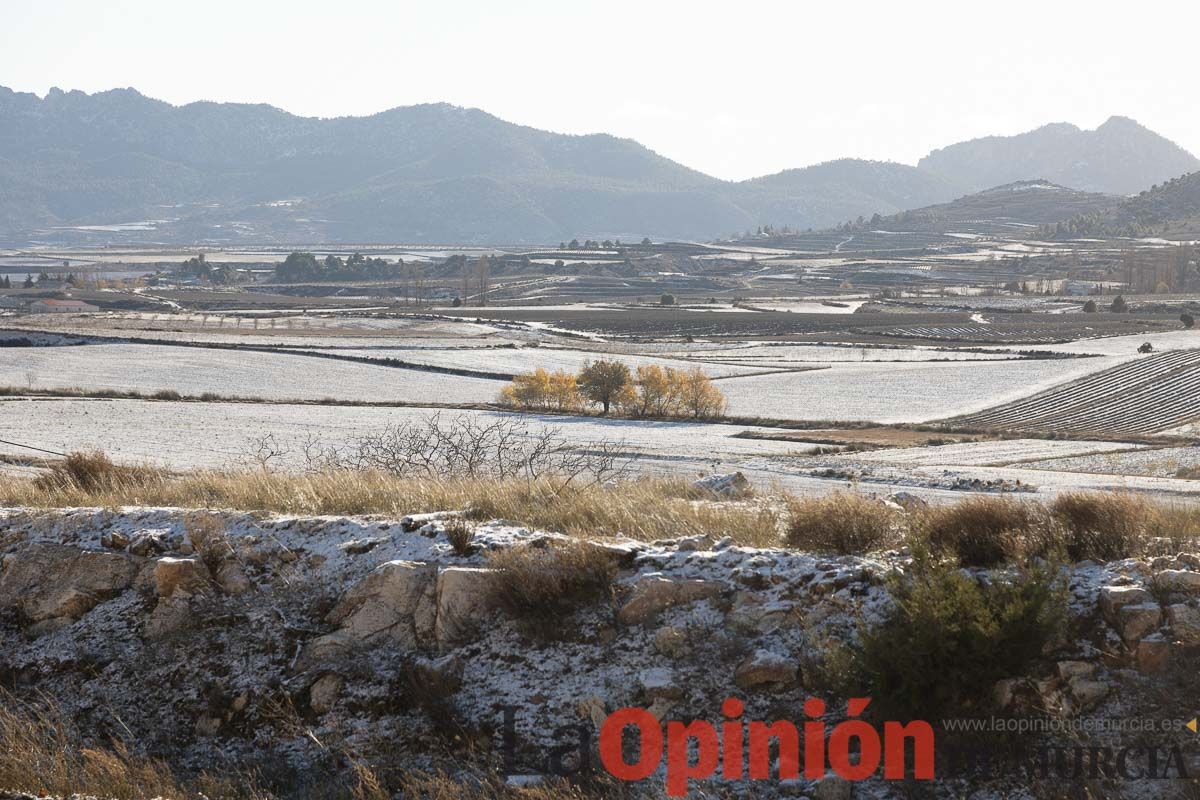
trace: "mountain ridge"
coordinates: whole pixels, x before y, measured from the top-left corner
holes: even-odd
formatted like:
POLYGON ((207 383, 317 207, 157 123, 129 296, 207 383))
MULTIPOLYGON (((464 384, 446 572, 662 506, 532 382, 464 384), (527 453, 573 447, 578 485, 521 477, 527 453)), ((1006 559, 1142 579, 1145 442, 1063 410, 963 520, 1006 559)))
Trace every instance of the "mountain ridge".
POLYGON ((44 97, 0 87, 0 234, 34 236, 85 236, 78 227, 161 219, 136 237, 182 242, 408 241, 510 244, 553 242, 578 236, 706 239, 766 223, 802 229, 828 227, 861 215, 886 214, 948 202, 970 191, 962 176, 894 162, 840 159, 741 181, 724 181, 674 161, 632 140, 605 133, 561 134, 508 122, 485 111, 439 103, 395 107, 362 117, 303 118, 270 105, 200 101, 176 106, 127 88, 94 93, 53 89, 44 97))

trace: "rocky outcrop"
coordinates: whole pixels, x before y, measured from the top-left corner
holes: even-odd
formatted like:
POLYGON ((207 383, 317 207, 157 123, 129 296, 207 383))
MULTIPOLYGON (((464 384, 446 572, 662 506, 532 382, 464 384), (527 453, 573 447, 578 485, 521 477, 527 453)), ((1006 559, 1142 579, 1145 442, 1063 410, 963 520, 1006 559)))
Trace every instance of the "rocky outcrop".
POLYGON ((678 605, 713 598, 721 594, 725 587, 721 584, 713 581, 672 579, 665 576, 652 574, 641 577, 635 585, 629 598, 618 612, 618 619, 624 624, 640 624, 650 621, 663 611, 678 605))
POLYGON ((130 586, 136 573, 136 566, 128 557, 113 553, 93 551, 60 544, 33 543, 15 552, 5 555, 0 566, 0 608, 15 608, 31 622, 61 624, 77 620, 100 603, 115 596, 130 586))

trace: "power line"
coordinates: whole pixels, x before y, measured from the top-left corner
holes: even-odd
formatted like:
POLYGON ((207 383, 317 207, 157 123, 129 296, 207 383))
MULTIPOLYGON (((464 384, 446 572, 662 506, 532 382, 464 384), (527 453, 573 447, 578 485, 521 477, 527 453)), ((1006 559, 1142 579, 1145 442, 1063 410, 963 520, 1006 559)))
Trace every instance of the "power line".
POLYGON ((31 450, 65 458, 66 454, 41 448, 33 446, 4 440, 0 440, 0 444, 3 444, 31 450))

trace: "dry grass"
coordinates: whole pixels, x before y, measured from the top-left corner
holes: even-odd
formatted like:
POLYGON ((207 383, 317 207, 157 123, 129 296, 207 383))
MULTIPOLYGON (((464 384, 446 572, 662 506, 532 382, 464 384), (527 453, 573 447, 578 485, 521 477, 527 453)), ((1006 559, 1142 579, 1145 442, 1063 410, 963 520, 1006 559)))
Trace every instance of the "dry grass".
POLYGON ((953 554, 961 564, 968 566, 992 566, 1021 559, 1031 552, 1042 550, 1049 537, 1049 518, 1043 506, 1037 503, 1003 497, 973 496, 952 505, 932 506, 919 513, 913 523, 913 534, 921 538, 937 554, 953 554))
POLYGON ((268 800, 271 796, 257 788, 249 777, 228 776, 220 778, 204 775, 191 782, 180 782, 165 763, 133 754, 121 741, 93 745, 85 744, 69 720, 50 703, 27 705, 8 694, 0 697, 0 788, 58 797, 79 793, 114 800, 148 800, 152 798, 208 798, 212 800, 268 800))
POLYGON ((154 477, 157 473, 150 468, 116 464, 102 451, 73 452, 61 461, 53 462, 47 472, 37 478, 34 483, 40 490, 50 492, 75 489, 84 492, 98 492, 118 490, 124 487, 137 485, 154 477))
POLYGON ((477 548, 472 544, 473 536, 473 531, 470 525, 465 520, 456 517, 448 520, 445 525, 445 535, 454 553, 459 556, 470 556, 477 548))
POLYGON ((140 467, 116 467, 121 479, 60 480, 0 478, 0 506, 56 507, 148 505, 187 508, 217 508, 313 515, 405 514, 468 507, 474 519, 508 519, 535 527, 591 538, 624 536, 644 541, 698 534, 727 535, 740 544, 758 546, 779 545, 780 514, 765 504, 694 502, 688 481, 642 477, 609 485, 566 486, 558 480, 427 479, 400 477, 377 471, 331 471, 300 475, 254 471, 210 471, 175 475, 140 467))
MULTIPOLYGON (((590 787, 572 785, 561 781, 549 781, 541 785, 528 787, 515 787, 506 785, 499 779, 472 781, 462 781, 442 775, 412 774, 403 779, 400 786, 401 796, 408 800, 597 800, 601 798, 616 798, 630 795, 625 788, 602 782, 590 787)), ((383 800, 391 795, 367 795, 362 800, 383 800)))
POLYGON ((613 583, 617 570, 614 555, 602 547, 586 542, 564 541, 544 541, 495 551, 489 554, 489 566, 494 570, 489 577, 487 590, 494 603, 519 619, 528 621, 553 623, 568 615, 579 606, 611 597, 613 583))
POLYGON ((1049 506, 1050 511, 1062 527, 1064 551, 1072 561, 1087 559, 1111 561, 1143 553, 1154 510, 1145 499, 1130 494, 1116 493, 1089 493, 1075 492, 1060 495, 1049 506))
POLYGON ((845 554, 865 553, 897 543, 900 537, 901 515, 876 499, 850 492, 837 492, 826 496, 815 498, 790 498, 788 502, 789 519, 787 524, 786 539, 788 545, 807 550, 845 554))

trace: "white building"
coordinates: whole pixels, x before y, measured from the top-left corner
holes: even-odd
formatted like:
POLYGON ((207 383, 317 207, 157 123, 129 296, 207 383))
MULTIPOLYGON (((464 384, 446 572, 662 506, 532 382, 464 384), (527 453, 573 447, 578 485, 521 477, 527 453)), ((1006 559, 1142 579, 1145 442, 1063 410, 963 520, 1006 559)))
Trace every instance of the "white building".
POLYGON ((98 306, 93 305, 77 300, 40 299, 29 303, 29 312, 34 313, 77 313, 96 312, 100 310, 98 306))

